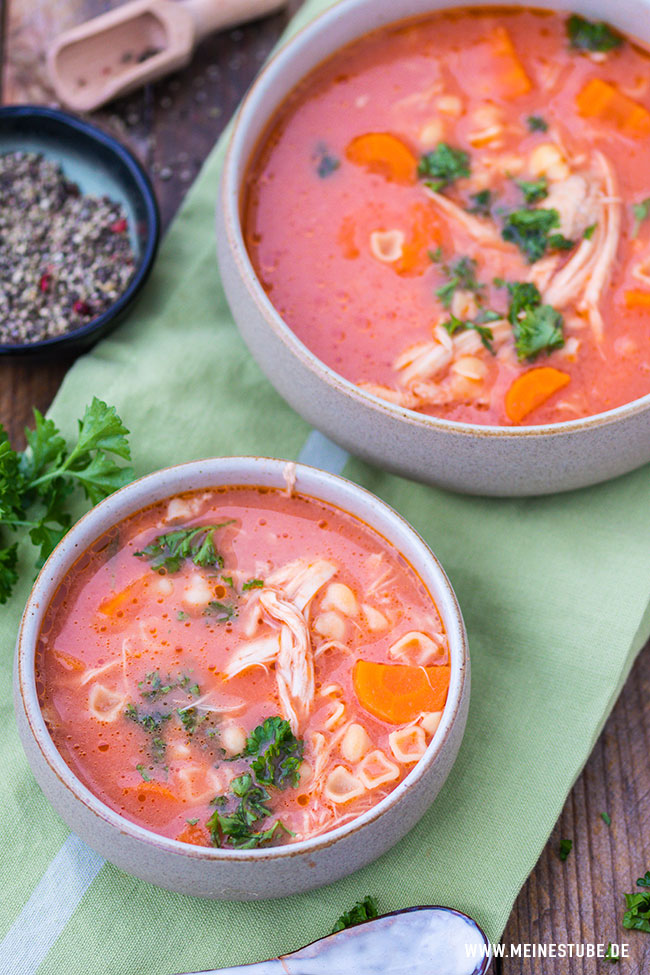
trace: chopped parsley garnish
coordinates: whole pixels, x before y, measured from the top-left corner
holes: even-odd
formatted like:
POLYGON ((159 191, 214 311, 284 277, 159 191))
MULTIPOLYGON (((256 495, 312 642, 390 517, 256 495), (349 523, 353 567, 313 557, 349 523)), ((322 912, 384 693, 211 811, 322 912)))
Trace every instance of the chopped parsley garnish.
POLYGON ((191 819, 186 819, 186 823, 189 825, 195 825, 199 822, 199 818, 193 818, 191 819))
POLYGON ((231 588, 235 587, 234 586, 233 580, 232 576, 222 576, 221 578, 223 582, 231 588))
POLYGON ((227 797, 219 796, 214 804, 218 807, 206 823, 214 845, 220 847, 228 845, 236 849, 253 849, 273 840, 279 831, 289 832, 278 819, 267 830, 257 831, 252 828, 271 815, 271 810, 266 804, 270 797, 266 789, 254 783, 250 773, 246 773, 232 780, 230 787, 232 795, 239 801, 232 813, 223 813, 218 810, 226 805, 227 797))
POLYGON ((264 581, 258 578, 254 578, 249 580, 242 585, 242 591, 248 591, 257 588, 262 588, 264 585, 264 581))
POLYGON ((340 916, 332 929, 331 933, 333 934, 345 929, 378 917, 378 909, 376 899, 370 895, 366 895, 362 900, 357 902, 351 909, 340 916))
POLYGON ((542 351, 550 352, 564 346, 563 327, 563 317, 549 305, 543 305, 541 295, 536 285, 526 282, 516 282, 507 285, 510 298, 508 318, 513 327, 516 351, 519 359, 534 359, 542 351))
POLYGON ((151 779, 147 772, 146 767, 142 764, 137 764, 136 769, 140 774, 144 782, 149 782, 151 779))
POLYGON ((139 725, 148 733, 153 734, 159 731, 162 727, 164 722, 171 718, 171 713, 167 713, 159 711, 155 712, 142 712, 133 703, 129 703, 126 707, 124 713, 126 717, 139 725))
POLYGON ((188 688, 190 679, 189 675, 185 674, 175 679, 168 675, 163 682, 158 670, 145 674, 145 679, 138 682, 138 687, 143 698, 153 701, 158 700, 168 694, 173 690, 178 688, 183 689, 187 689, 190 693, 194 693, 198 696, 200 692, 197 683, 188 688))
POLYGON ((611 819, 610 815, 606 812, 601 812, 601 817, 604 823, 609 827, 611 824, 611 819))
POLYGON ((268 718, 260 725, 255 728, 248 738, 242 756, 255 756, 250 766, 258 782, 264 785, 271 785, 281 789, 298 785, 300 766, 302 762, 304 746, 303 741, 295 737, 288 722, 278 716, 268 718))
POLYGON ((578 15, 573 15, 567 19, 567 33, 571 47, 577 50, 589 52, 608 52, 623 45, 623 38, 605 22, 592 22, 578 15))
POLYGON ((503 239, 516 245, 528 259, 529 263, 534 263, 544 256, 548 249, 570 249, 574 243, 558 233, 551 234, 552 230, 560 225, 559 213, 554 209, 539 209, 522 209, 511 212, 506 218, 502 231, 503 239))
POLYGON ((476 261, 467 257, 462 257, 450 265, 441 265, 441 268, 448 278, 447 282, 434 292, 445 308, 449 308, 456 290, 468 291, 478 296, 484 287, 476 278, 476 261))
POLYGON ((548 180, 544 177, 541 178, 533 181, 517 180, 516 184, 521 190, 524 196, 525 202, 529 205, 542 201, 548 194, 548 180))
POLYGON ((177 620, 180 621, 186 621, 189 619, 189 615, 185 612, 181 610, 182 611, 178 611, 177 616, 177 620))
POLYGON ((230 603, 226 603, 218 600, 213 600, 208 603, 204 611, 203 615, 214 619, 218 623, 225 623, 231 621, 237 614, 237 610, 234 604, 230 603))
MULTIPOLYGON (((478 322, 464 321, 455 316, 451 315, 449 320, 442 323, 447 332, 452 336, 457 333, 472 329, 478 333, 482 343, 487 350, 494 355, 495 351, 492 345, 493 333, 489 327, 478 322)), ((497 318, 501 317, 497 315, 497 318)))
POLYGON ((183 708, 178 708, 177 713, 185 731, 189 736, 193 735, 199 725, 205 721, 208 717, 208 712, 199 713, 196 708, 190 706, 183 708))
POLYGON ((594 233, 597 228, 598 224, 594 223, 586 228, 583 234, 583 239, 589 240, 592 238, 594 233))
POLYGON ((613 954, 613 947, 611 942, 608 942, 608 947, 606 952, 604 956, 604 960, 608 960, 612 963, 618 963, 620 959, 618 954, 613 954))
POLYGON ((638 203, 632 205, 632 208, 635 220, 630 238, 634 239, 637 237, 642 223, 647 219, 650 214, 650 197, 649 197, 638 203))
POLYGON ((561 861, 566 861, 572 849, 573 845, 572 840, 568 839, 561 839, 558 850, 558 854, 561 861))
POLYGON ((197 567, 223 567, 223 559, 216 549, 214 542, 214 534, 217 530, 233 523, 232 519, 213 525, 206 525, 179 530, 158 536, 142 550, 134 553, 138 557, 143 557, 151 562, 151 568, 156 571, 173 573, 178 571, 185 560, 191 560, 197 567))
POLYGON ((650 934, 650 871, 646 871, 644 877, 637 879, 637 886, 646 889, 642 892, 634 892, 630 894, 624 894, 627 909, 623 917, 623 927, 630 930, 639 930, 650 934))
POLYGON ((339 168, 341 164, 339 159, 329 154, 325 154, 321 156, 316 169, 317 175, 322 179, 324 179, 331 175, 339 168))
POLYGON ((424 180, 426 185, 434 192, 439 192, 460 178, 470 177, 470 157, 468 153, 460 149, 454 148, 441 141, 434 150, 422 156, 419 162, 417 172, 419 178, 424 180))
POLYGON ((546 132, 548 129, 548 124, 542 116, 536 115, 532 115, 527 118, 526 122, 528 127, 531 132, 546 132))
POLYGON ((491 206, 493 201, 493 195, 490 189, 486 189, 470 195, 470 199, 473 204, 467 208, 469 213, 486 217, 490 215, 491 206))

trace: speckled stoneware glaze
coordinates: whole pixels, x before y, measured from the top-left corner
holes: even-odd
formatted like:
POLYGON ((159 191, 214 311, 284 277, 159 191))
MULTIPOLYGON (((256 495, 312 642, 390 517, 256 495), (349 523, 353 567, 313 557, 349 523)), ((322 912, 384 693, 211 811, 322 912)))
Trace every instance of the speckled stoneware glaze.
POLYGON ((53 744, 40 710, 35 683, 35 650, 45 612, 60 583, 86 549, 114 524, 152 503, 184 491, 224 485, 256 485, 285 488, 284 461, 245 457, 210 459, 162 470, 132 483, 96 506, 72 528, 50 557, 36 581, 23 616, 17 646, 14 679, 15 705, 19 732, 30 766, 45 795, 74 832, 118 867, 142 879, 175 891, 211 898, 247 900, 283 896, 325 885, 353 872, 381 855, 406 834, 432 803, 452 767, 463 736, 469 702, 469 660, 463 620, 453 590, 439 562, 418 534, 392 509, 365 490, 344 479, 300 464, 296 468, 296 491, 342 508, 371 526, 400 551, 416 571, 436 602, 448 635, 451 667, 450 690, 441 723, 424 756, 392 793, 363 815, 324 835, 292 845, 248 851, 235 851, 193 846, 163 837, 128 821, 97 799, 73 774, 53 744))
MULTIPOLYGON (((307 73, 344 45, 385 24, 435 10, 463 5, 456 0, 342 0, 285 44, 259 76, 239 111, 226 159, 217 214, 217 245, 221 273, 232 312, 250 351, 281 395, 310 423, 360 457, 413 478, 463 492, 499 496, 519 496, 552 493, 585 486, 620 475, 650 461, 650 395, 597 416, 557 424, 511 427, 480 426, 429 417, 391 404, 357 388, 318 360, 284 323, 260 285, 245 248, 240 221, 241 188, 249 160, 277 107, 307 73)), ((568 8, 593 19, 605 19, 624 32, 650 43, 650 0, 571 0, 564 5, 550 0, 533 0, 527 5, 538 8, 568 8)), ((472 0, 471 6, 522 6, 515 0, 472 0)))

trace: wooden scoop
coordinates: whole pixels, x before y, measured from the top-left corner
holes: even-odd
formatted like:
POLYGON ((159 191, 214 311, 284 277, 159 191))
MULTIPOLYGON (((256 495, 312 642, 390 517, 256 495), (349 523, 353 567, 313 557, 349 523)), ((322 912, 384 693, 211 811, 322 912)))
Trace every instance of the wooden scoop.
POLYGON ((186 65, 190 60, 195 46, 208 34, 270 13, 281 8, 288 0, 147 0, 133 0, 116 9, 91 20, 60 35, 51 46, 47 58, 50 77, 57 96, 66 107, 79 111, 90 111, 111 100, 186 65))

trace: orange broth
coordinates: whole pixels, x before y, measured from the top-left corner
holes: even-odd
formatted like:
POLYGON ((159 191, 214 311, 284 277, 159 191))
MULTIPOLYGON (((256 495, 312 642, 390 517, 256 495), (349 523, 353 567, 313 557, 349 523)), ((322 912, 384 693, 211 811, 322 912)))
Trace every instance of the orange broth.
POLYGON ((103 802, 132 821, 165 836, 196 844, 229 848, 295 842, 323 833, 373 807, 405 777, 435 734, 447 696, 450 670, 446 634, 431 596, 406 560, 371 528, 342 511, 308 497, 262 488, 231 487, 184 494, 145 509, 117 525, 80 558, 49 606, 39 639, 36 670, 42 712, 56 747, 77 777, 103 802), (179 531, 188 540, 190 529, 198 529, 185 558, 172 558, 179 531), (257 810, 248 829, 238 829, 241 802, 257 810), (267 747, 279 739, 284 750, 275 759, 267 747), (147 548, 158 541, 164 548, 157 555, 147 548))
POLYGON ((245 237, 252 263, 272 303, 293 331, 317 357, 347 379, 395 404, 444 418, 478 424, 554 423, 594 415, 650 393, 650 241, 648 153, 650 149, 650 60, 647 52, 625 38, 607 52, 586 52, 571 46, 567 34, 568 14, 523 9, 457 9, 383 28, 340 50, 303 80, 283 104, 250 164, 243 206, 245 237), (543 233, 544 253, 535 253, 503 235, 514 211, 555 210, 557 224, 543 233), (444 185, 427 172, 427 158, 442 146, 466 154, 467 170, 444 185), (512 307, 508 284, 534 284, 539 300, 524 311, 512 307), (538 185, 530 201, 518 181, 538 185))

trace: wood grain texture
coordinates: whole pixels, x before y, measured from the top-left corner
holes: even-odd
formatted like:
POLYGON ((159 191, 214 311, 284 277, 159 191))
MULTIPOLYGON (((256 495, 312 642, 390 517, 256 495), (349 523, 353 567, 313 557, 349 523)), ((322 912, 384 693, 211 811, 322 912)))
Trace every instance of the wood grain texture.
MULTIPOLYGON (((562 960, 506 958, 493 966, 495 975, 596 975, 609 970, 625 975, 650 975, 650 935, 622 930, 623 893, 634 889, 636 878, 650 868, 650 645, 640 657, 584 771, 572 791, 555 831, 518 899, 504 937, 504 943, 544 943, 627 942, 631 958, 612 968, 608 962, 585 959, 562 960), (572 838, 575 848, 564 864, 556 853, 561 837, 572 838), (613 821, 608 828, 599 815, 605 810, 613 821)), ((93 114, 92 120, 128 144, 151 172, 166 227, 205 158, 300 0, 293 0, 286 12, 208 39, 198 50, 191 65, 184 71, 93 114)), ((44 42, 55 32, 117 4, 99 0, 9 0, 2 93, 6 102, 31 101, 53 103, 43 69, 44 42)), ((0 360, 0 419, 19 443, 22 426, 29 420, 32 404, 46 410, 72 360, 58 359, 44 364, 0 360)))

